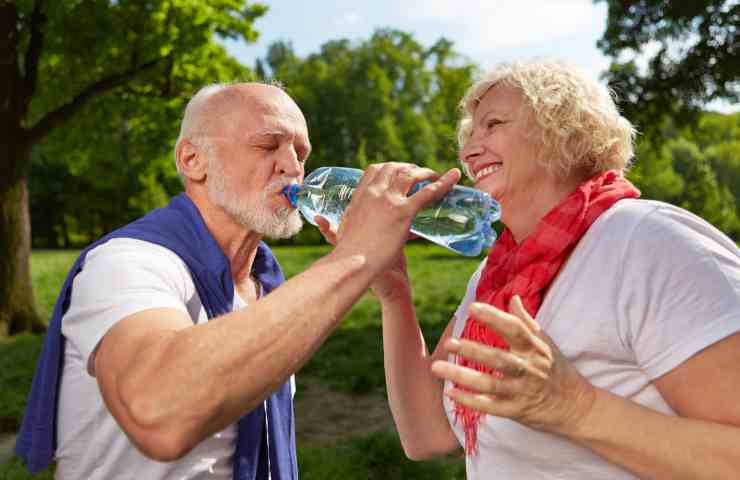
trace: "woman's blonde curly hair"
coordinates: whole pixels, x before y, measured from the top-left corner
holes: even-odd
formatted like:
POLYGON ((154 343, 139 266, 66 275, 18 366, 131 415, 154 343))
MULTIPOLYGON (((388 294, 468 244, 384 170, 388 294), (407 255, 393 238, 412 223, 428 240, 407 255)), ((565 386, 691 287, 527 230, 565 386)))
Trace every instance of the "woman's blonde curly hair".
POLYGON ((472 133, 472 117, 481 99, 493 86, 501 84, 514 88, 521 92, 523 100, 522 119, 530 129, 535 141, 539 141, 542 146, 538 160, 558 178, 564 179, 576 174, 587 178, 611 169, 622 171, 627 169, 633 157, 633 144, 636 132, 630 122, 621 116, 615 104, 613 92, 580 72, 572 66, 561 62, 537 61, 501 64, 470 87, 459 104, 463 114, 457 132, 459 147, 463 148, 472 133))

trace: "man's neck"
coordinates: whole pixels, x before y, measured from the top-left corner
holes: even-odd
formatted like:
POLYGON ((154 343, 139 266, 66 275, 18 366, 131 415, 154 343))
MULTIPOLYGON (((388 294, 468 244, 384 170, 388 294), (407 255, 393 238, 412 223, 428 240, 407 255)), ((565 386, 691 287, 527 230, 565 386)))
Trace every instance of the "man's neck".
POLYGON ((233 279, 237 286, 248 280, 262 235, 250 230, 239 224, 228 214, 222 209, 215 206, 196 195, 188 194, 200 212, 209 231, 229 261, 233 279))

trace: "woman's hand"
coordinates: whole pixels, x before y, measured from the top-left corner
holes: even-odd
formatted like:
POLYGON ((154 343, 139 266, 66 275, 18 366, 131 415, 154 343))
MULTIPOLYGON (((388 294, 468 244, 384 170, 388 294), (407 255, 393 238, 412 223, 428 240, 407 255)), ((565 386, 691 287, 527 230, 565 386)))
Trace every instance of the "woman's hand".
POLYGON ((437 361, 432 364, 432 372, 440 378, 451 381, 471 391, 465 391, 455 388, 444 393, 457 402, 482 412, 511 419, 535 429, 554 433, 567 434, 577 428, 579 422, 589 411, 595 399, 595 389, 568 361, 554 344, 541 330, 535 321, 524 308, 519 297, 514 295, 509 305, 509 314, 487 304, 475 303, 470 307, 470 314, 500 334, 510 346, 509 352, 472 341, 452 338, 448 339, 444 346, 450 353, 467 358, 503 373, 499 377, 487 374, 446 361, 437 361))
MULTIPOLYGON (((408 276, 405 256, 402 249, 400 249, 395 259, 389 264, 388 268, 377 276, 371 285, 372 292, 381 300, 391 299, 400 294, 406 294, 410 288, 410 283, 408 276)), ((316 216, 315 220, 320 231, 328 243, 336 246, 337 236, 337 228, 332 226, 328 220, 321 216, 316 216)), ((417 238, 415 234, 409 233, 408 241, 417 238)))

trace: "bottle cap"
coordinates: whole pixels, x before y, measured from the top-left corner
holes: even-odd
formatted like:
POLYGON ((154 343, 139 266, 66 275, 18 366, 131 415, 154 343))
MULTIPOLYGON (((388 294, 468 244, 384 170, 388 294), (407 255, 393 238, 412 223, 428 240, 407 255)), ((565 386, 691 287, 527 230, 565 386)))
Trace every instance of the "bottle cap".
POLYGON ((297 195, 300 191, 302 187, 297 184, 291 184, 285 186, 282 191, 283 195, 287 198, 290 203, 292 207, 297 208, 297 195))

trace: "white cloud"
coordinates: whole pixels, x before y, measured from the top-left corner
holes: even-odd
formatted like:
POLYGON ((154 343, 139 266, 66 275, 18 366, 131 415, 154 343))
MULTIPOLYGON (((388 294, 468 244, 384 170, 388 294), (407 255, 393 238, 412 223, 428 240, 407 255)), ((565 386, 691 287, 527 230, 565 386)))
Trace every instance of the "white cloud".
POLYGON ((343 14, 334 20, 335 25, 342 27, 350 26, 355 25, 359 23, 361 19, 360 15, 356 12, 349 12, 344 14, 343 14))
POLYGON ((405 0, 398 5, 402 17, 410 17, 418 21, 440 22, 445 24, 449 30, 454 30, 457 45, 467 45, 467 49, 519 48, 540 45, 594 29, 594 24, 603 29, 603 15, 599 15, 591 0, 483 0, 473 1, 427 0, 405 0))

